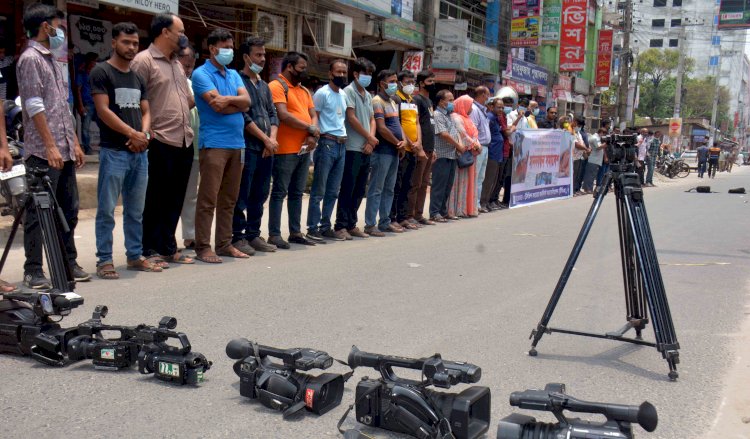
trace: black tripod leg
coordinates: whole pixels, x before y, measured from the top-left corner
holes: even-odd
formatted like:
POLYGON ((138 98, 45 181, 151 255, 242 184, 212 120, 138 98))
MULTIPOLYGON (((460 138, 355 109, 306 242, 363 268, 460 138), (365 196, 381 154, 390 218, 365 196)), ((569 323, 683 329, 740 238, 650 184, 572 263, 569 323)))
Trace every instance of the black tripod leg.
POLYGON ((13 242, 20 224, 21 219, 26 211, 26 203, 24 203, 17 213, 14 219, 9 237, 4 249, 2 256, 0 259, 0 274, 1 274, 10 251, 13 242))
POLYGON ((561 275, 541 319, 536 328, 531 332, 530 339, 533 339, 529 354, 531 356, 537 356, 536 347, 543 335, 547 330, 547 326, 557 305, 582 249, 606 194, 612 177, 611 172, 604 176, 604 181, 597 193, 596 197, 584 221, 584 223, 575 243, 572 251, 564 267, 561 275))
POLYGON ((43 238, 45 252, 50 272, 50 277, 53 288, 66 292, 74 289, 72 270, 67 260, 67 256, 61 234, 58 227, 57 213, 53 199, 48 193, 36 193, 32 194, 39 224, 43 238))

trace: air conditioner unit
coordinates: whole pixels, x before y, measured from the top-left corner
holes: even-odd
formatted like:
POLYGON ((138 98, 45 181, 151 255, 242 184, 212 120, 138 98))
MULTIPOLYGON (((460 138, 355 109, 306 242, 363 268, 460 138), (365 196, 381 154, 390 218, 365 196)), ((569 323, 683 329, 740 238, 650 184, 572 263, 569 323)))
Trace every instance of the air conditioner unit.
POLYGON ((256 10, 255 28, 257 35, 263 39, 266 43, 266 48, 284 51, 288 50, 288 17, 284 15, 273 14, 262 10, 256 10))
POLYGON ((324 37, 322 42, 319 42, 323 51, 341 56, 348 57, 351 55, 352 47, 352 34, 353 22, 352 18, 344 15, 328 12, 325 22, 324 37))

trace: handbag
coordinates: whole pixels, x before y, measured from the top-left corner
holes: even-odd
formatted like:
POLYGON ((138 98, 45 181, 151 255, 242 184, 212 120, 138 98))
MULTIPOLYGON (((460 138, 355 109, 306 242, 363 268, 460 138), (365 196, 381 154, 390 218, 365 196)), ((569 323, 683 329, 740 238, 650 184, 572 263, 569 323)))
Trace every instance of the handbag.
POLYGON ((473 165, 475 160, 474 156, 471 150, 467 150, 462 153, 457 155, 457 160, 458 168, 460 169, 469 167, 473 165))

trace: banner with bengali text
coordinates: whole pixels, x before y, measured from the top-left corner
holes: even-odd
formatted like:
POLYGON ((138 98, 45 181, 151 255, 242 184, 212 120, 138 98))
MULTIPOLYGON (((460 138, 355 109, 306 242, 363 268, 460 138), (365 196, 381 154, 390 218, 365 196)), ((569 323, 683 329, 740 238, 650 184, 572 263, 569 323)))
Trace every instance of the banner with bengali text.
POLYGON ((587 12, 588 0, 563 0, 561 15, 559 71, 583 71, 585 68, 585 57, 587 22, 587 12))
POLYGON ((555 130, 535 129, 533 130, 521 130, 516 136, 513 148, 510 204, 511 208, 535 204, 552 200, 570 198, 572 194, 572 156, 573 138, 569 133, 563 130, 555 130))
POLYGON ((599 33, 599 38, 597 54, 596 75, 595 86, 600 87, 610 87, 610 80, 612 57, 613 30, 609 30, 601 30, 599 33))

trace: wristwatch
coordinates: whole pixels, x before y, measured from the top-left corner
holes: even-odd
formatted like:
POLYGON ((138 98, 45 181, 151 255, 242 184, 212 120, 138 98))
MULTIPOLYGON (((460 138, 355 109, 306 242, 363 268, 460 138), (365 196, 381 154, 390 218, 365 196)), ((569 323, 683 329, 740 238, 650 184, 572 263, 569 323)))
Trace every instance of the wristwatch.
POLYGON ((308 133, 312 135, 316 135, 315 134, 317 130, 317 127, 313 125, 308 125, 307 130, 308 133))
POLYGON ((145 132, 144 133, 147 140, 148 141, 152 140, 151 139, 151 137, 150 132, 147 131, 145 132))

